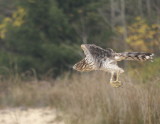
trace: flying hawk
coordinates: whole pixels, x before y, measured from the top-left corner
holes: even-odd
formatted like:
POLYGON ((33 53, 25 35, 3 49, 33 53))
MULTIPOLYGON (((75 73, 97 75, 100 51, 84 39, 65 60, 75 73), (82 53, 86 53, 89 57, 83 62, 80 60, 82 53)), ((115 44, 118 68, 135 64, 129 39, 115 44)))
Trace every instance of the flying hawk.
POLYGON ((144 61, 151 60, 152 62, 154 54, 153 53, 139 52, 127 52, 117 53, 112 50, 113 49, 107 48, 109 49, 104 49, 100 47, 93 44, 82 44, 81 47, 83 50, 86 57, 74 65, 73 68, 74 69, 81 72, 86 71, 100 70, 111 73, 110 84, 114 87, 119 87, 122 85, 121 81, 118 80, 120 74, 124 72, 124 70, 117 65, 117 61, 128 60, 144 61))

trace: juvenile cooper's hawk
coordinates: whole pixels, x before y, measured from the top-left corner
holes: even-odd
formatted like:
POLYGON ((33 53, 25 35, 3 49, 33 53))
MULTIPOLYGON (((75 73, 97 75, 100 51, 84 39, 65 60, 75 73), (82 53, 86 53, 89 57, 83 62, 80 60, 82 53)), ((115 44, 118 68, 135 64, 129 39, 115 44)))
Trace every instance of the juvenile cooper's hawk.
POLYGON ((81 47, 83 50, 86 56, 86 57, 79 62, 74 65, 73 68, 74 69, 78 71, 86 71, 101 70, 106 72, 110 72, 111 73, 110 84, 114 87, 119 87, 122 85, 121 81, 118 80, 119 75, 125 71, 117 65, 117 61, 126 60, 131 60, 142 61, 151 60, 152 62, 154 54, 153 53, 139 52, 129 52, 117 53, 112 50, 113 49, 107 48, 109 49, 104 49, 100 47, 93 44, 82 44, 81 47))

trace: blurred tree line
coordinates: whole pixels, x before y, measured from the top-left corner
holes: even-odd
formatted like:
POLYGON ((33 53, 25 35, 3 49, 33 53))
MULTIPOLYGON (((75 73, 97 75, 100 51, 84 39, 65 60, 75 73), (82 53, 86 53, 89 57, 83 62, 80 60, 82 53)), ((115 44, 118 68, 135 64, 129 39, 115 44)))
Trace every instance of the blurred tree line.
MULTIPOLYGON (((56 76, 67 70, 71 70, 74 63, 79 60, 81 55, 80 44, 85 43, 93 43, 105 47, 111 47, 119 51, 132 49, 133 50, 140 45, 139 50, 152 51, 156 50, 156 53, 159 49, 158 44, 160 43, 158 35, 159 35, 160 13, 160 0, 87 0, 19 0, 1 0, 0 3, 0 56, 0 74, 7 74, 9 69, 18 72, 24 73, 31 70, 40 75, 48 74, 51 76, 56 76), (134 36, 137 32, 136 28, 132 27, 133 24, 136 23, 135 18, 139 17, 143 20, 143 25, 148 25, 143 33, 140 33, 141 44, 139 42, 137 38, 136 40, 129 38, 134 36), (149 40, 145 37, 148 30, 152 33, 149 40), (155 24, 156 31, 148 27, 149 25, 153 26, 155 24), (156 44, 154 41, 155 47, 152 43, 156 36, 156 44), (144 45, 152 44, 152 47, 144 45), (134 30, 131 30, 130 26, 134 30), (156 47, 156 49, 152 48, 156 47)), ((137 28, 141 26, 138 21, 137 28)))

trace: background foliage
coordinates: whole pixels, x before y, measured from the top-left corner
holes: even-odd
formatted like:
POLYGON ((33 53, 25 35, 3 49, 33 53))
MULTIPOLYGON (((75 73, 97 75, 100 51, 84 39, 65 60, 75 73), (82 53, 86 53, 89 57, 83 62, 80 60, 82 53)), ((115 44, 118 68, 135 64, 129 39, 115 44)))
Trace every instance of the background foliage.
POLYGON ((63 72, 71 69, 73 64, 80 59, 81 54, 79 45, 83 43, 94 43, 103 47, 111 47, 117 51, 129 51, 134 50, 148 52, 154 52, 159 55, 159 42, 160 44, 159 26, 160 22, 159 9, 160 2, 157 0, 135 0, 69 0, 44 0, 46 1, 38 0, 2 0, 0 3, 1 14, 0 15, 0 60, 1 74, 6 74, 7 69, 25 73, 30 70, 34 70, 39 75, 49 74, 53 77, 57 76, 63 72))

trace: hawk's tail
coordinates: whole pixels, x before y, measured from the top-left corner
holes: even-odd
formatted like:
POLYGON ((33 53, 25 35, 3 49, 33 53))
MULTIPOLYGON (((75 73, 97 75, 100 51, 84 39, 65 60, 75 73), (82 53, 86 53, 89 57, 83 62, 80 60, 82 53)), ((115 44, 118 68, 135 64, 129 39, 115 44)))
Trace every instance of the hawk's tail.
POLYGON ((144 61, 148 60, 153 61, 153 58, 154 54, 153 53, 139 52, 126 52, 122 53, 115 53, 115 58, 117 61, 126 60, 131 60, 140 61, 144 61))

